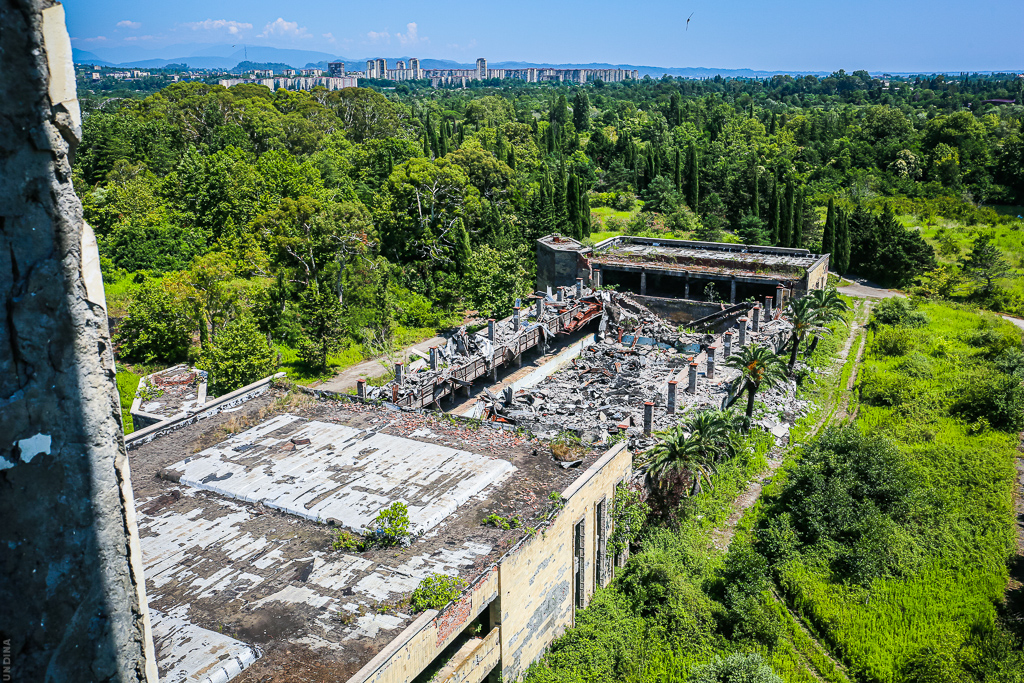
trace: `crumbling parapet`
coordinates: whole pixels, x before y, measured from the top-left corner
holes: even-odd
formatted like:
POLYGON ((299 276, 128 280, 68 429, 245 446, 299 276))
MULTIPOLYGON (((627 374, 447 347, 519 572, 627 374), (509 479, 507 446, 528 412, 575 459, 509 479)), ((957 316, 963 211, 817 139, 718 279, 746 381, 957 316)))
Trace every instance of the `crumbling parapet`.
POLYGON ((0 328, 0 515, 0 544, 4 549, 3 576, 0 580, 0 625, 12 680, 156 681, 157 673, 149 625, 140 550, 95 238, 86 224, 71 182, 71 158, 82 133, 70 46, 61 5, 41 0, 4 0, 0 7, 0 68, 0 175, 5 181, 0 192, 0 290, 7 316, 0 328))

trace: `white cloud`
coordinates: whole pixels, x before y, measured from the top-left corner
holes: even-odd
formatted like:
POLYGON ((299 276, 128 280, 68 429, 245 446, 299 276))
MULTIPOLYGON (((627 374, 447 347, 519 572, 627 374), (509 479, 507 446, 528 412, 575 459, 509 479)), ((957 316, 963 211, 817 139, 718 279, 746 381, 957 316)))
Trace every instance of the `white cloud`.
POLYGON ((124 20, 117 23, 116 26, 119 28, 124 28, 137 29, 141 27, 141 22, 132 21, 128 20, 124 20))
POLYGON ((322 37, 328 41, 326 42, 332 43, 332 44, 337 42, 335 38, 331 32, 326 33, 322 34, 322 37))
POLYGON ((406 25, 407 30, 406 34, 397 33, 396 36, 402 45, 415 46, 421 44, 429 43, 429 38, 419 36, 418 31, 418 27, 415 22, 411 22, 406 25))
POLYGON ((466 51, 471 50, 477 46, 477 41, 473 39, 467 44, 463 45, 452 43, 447 45, 448 48, 461 51, 466 51))
POLYGON ((391 43, 391 35, 388 31, 379 32, 371 31, 367 33, 367 37, 370 43, 391 43))
POLYGON ((128 42, 141 41, 149 41, 154 40, 158 37, 151 35, 143 35, 141 36, 127 36, 124 40, 128 42))
POLYGON ((85 38, 72 38, 71 40, 74 42, 86 43, 95 42, 102 42, 108 39, 104 36, 95 36, 97 37, 85 38))
POLYGON ((248 23, 221 19, 217 20, 208 19, 204 21, 185 23, 184 26, 193 30, 201 30, 214 31, 225 30, 231 35, 240 35, 242 30, 252 29, 252 24, 248 23))
POLYGON ((267 38, 272 36, 303 39, 312 38, 305 27, 299 27, 297 22, 289 22, 280 17, 273 22, 266 24, 263 33, 257 35, 257 37, 267 38))

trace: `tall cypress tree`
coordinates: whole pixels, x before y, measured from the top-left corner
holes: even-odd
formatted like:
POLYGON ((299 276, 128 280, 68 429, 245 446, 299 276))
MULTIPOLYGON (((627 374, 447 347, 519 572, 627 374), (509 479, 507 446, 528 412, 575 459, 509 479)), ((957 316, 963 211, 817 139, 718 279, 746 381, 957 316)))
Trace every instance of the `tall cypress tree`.
POLYGON ((508 151, 506 162, 509 167, 513 170, 517 169, 516 168, 516 159, 514 149, 510 144, 508 151))
POLYGON ((835 205, 833 196, 829 198, 827 213, 822 238, 821 253, 833 254, 835 249, 836 227, 835 205))
POLYGON ((555 214, 554 218, 557 226, 561 229, 566 224, 567 220, 566 189, 567 181, 564 163, 559 166, 558 173, 556 177, 553 198, 553 206, 555 214))
POLYGON ((571 236, 577 239, 582 239, 582 227, 579 206, 579 184, 575 173, 569 172, 566 193, 566 209, 568 228, 571 236))
POLYGON ((760 202, 759 191, 759 182, 756 158, 752 160, 751 171, 752 196, 750 213, 756 217, 759 217, 759 206, 760 202))
POLYGON ((658 167, 655 150, 652 144, 648 149, 645 184, 645 188, 650 185, 656 175, 657 175, 658 167))
POLYGON ((681 152, 678 148, 675 150, 674 169, 674 184, 677 192, 682 192, 682 181, 681 152))
POLYGON ((792 246, 793 228, 793 215, 795 202, 794 187, 792 181, 787 181, 780 209, 780 246, 787 247, 792 246))
POLYGON ((841 275, 847 272, 850 266, 851 244, 849 230, 849 219, 845 211, 839 211, 837 217, 836 243, 835 247, 834 270, 841 275))
POLYGON ((581 187, 581 209, 582 231, 584 237, 589 237, 592 231, 591 216, 591 210, 589 194, 585 188, 581 187))
POLYGON ((699 174, 697 152, 695 142, 691 141, 688 150, 687 170, 688 176, 686 191, 686 200, 689 207, 694 213, 698 213, 699 193, 699 174))
POLYGON ((778 245, 780 236, 780 207, 778 187, 779 184, 776 178, 772 184, 772 189, 769 201, 768 226, 770 245, 778 245))
POLYGON ((805 195, 804 188, 802 187, 796 190, 795 206, 793 217, 793 234, 791 246, 795 248, 803 248, 803 227, 805 203, 805 195))
POLYGON ((431 120, 430 114, 428 113, 426 121, 426 128, 427 138, 429 142, 429 147, 430 151, 435 159, 438 155, 439 150, 438 145, 438 139, 431 120))

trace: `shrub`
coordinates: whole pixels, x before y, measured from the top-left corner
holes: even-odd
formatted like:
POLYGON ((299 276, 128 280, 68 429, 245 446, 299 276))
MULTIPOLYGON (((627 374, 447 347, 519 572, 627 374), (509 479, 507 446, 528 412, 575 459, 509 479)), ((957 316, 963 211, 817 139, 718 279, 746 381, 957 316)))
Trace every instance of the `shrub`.
POLYGON ((615 198, 614 203, 614 209, 621 211, 632 211, 636 204, 636 197, 634 194, 627 192, 619 192, 615 198))
POLYGON ((415 612, 421 612, 427 609, 440 609, 459 597, 466 584, 461 578, 435 573, 424 578, 413 592, 410 602, 411 609, 415 612))
POLYGON ((387 547, 406 543, 411 535, 407 506, 399 500, 379 512, 377 518, 371 523, 371 527, 374 531, 377 544, 387 547))
POLYGON ((197 366, 208 372, 210 392, 216 396, 223 395, 266 377, 276 369, 276 358, 265 337, 259 330, 255 320, 251 314, 246 313, 231 322, 203 349, 197 366))
POLYGON ((1024 385, 1018 377, 992 370, 988 370, 968 377, 962 386, 961 393, 954 405, 953 413, 972 423, 984 421, 996 429, 1014 432, 1024 429, 1024 385))
POLYGON ((927 379, 933 377, 933 371, 930 358, 919 352, 913 352, 906 357, 898 366, 899 372, 906 376, 916 379, 927 379))
POLYGON ((872 346, 875 353, 885 356, 904 356, 911 350, 914 342, 911 331, 905 327, 900 326, 896 327, 884 326, 875 335, 872 346))
POLYGON ((491 526, 503 530, 508 530, 520 528, 521 522, 517 516, 512 516, 507 518, 497 514, 490 514, 484 518, 482 522, 484 526, 491 526))
POLYGON ((874 306, 872 313, 872 321, 875 326, 882 325, 916 327, 923 327, 928 321, 926 316, 921 312, 917 310, 915 305, 910 300, 903 297, 890 297, 881 301, 874 306))
POLYGON ((336 538, 332 543, 332 549, 354 552, 362 551, 365 547, 365 543, 357 535, 339 528, 336 538))
POLYGON ((783 683, 783 679, 775 673, 771 666, 766 663, 761 655, 756 653, 735 653, 723 658, 719 657, 713 661, 694 670, 688 681, 692 683, 783 683))
POLYGON ((119 327, 115 340, 120 356, 126 359, 147 362, 177 362, 185 357, 191 340, 191 328, 184 307, 168 292, 157 283, 144 285, 129 307, 128 315, 119 327))
POLYGON ((911 385, 901 377, 892 373, 879 371, 873 367, 864 372, 860 384, 860 397, 867 404, 894 407, 903 405, 910 401, 913 396, 911 385))

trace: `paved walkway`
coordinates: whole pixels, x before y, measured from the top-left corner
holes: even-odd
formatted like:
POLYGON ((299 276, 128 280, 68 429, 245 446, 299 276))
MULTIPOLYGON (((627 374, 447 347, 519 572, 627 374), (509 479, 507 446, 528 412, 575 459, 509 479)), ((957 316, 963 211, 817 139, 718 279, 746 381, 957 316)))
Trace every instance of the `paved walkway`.
MULTIPOLYGON (((381 377, 392 370, 386 367, 377 359, 370 359, 349 367, 342 371, 326 382, 314 385, 316 388, 337 393, 344 393, 355 388, 357 380, 361 378, 367 379, 381 377)), ((420 357, 410 351, 414 349, 424 354, 428 354, 430 346, 442 346, 448 343, 446 337, 434 337, 405 348, 395 354, 396 357, 407 363, 420 357)))
POLYGON ((906 295, 892 290, 887 289, 868 280, 863 278, 847 278, 852 280, 853 284, 837 288, 838 293, 857 298, 875 298, 880 299, 906 295))
POLYGON ((1002 315, 1003 318, 1009 321, 1023 330, 1024 330, 1024 320, 1010 316, 1002 315))

